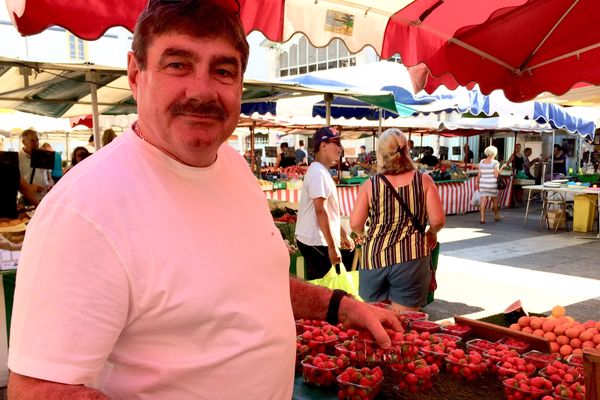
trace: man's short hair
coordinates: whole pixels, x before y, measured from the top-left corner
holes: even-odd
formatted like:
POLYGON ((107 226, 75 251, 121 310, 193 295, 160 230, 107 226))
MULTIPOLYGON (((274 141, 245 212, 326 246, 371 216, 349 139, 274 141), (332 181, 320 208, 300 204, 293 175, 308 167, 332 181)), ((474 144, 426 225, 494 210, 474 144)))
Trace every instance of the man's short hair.
POLYGON ((366 150, 366 146, 365 145, 361 145, 360 148, 366 150))
POLYGON ((222 37, 230 42, 236 50, 240 52, 242 75, 246 68, 249 54, 249 47, 242 24, 235 10, 228 9, 211 0, 185 0, 173 2, 156 0, 150 0, 149 4, 139 17, 136 24, 132 45, 132 49, 139 65, 140 69, 145 70, 147 62, 147 51, 151 44, 154 36, 175 32, 201 38, 215 38, 222 37))
POLYGON ((290 147, 289 146, 287 142, 282 142, 280 145, 280 147, 281 149, 286 148, 290 147))
POLYGON ((299 146, 304 146, 305 142, 304 144, 304 140, 300 139, 302 140, 299 140, 299 146))
POLYGON ((28 138, 33 135, 34 135, 37 137, 38 137, 38 133, 36 130, 32 129, 27 129, 23 131, 22 130, 21 137, 22 140, 28 138))

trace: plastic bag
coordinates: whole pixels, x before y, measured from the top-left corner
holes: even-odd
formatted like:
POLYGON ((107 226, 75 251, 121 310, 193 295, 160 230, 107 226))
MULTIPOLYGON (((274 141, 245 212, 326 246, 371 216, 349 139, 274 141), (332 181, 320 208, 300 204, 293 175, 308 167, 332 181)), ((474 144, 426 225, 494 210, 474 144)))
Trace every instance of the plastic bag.
POLYGON ((359 278, 358 271, 347 271, 343 264, 340 264, 340 274, 337 274, 335 266, 333 266, 323 278, 307 281, 310 283, 332 289, 341 289, 353 295, 356 299, 360 299, 358 291, 359 285, 359 278))
POLYGON ((480 192, 479 190, 475 190, 473 193, 471 201, 471 205, 474 207, 476 207, 480 206, 480 192))

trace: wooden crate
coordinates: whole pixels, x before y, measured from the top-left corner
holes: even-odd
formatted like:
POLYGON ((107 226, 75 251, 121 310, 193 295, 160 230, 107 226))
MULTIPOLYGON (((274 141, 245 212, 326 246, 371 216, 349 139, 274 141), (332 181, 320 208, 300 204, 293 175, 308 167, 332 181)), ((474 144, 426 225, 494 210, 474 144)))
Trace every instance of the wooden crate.
POLYGON ((467 325, 473 330, 473 335, 477 337, 493 341, 499 340, 503 337, 510 337, 529 343, 531 350, 536 350, 546 352, 550 352, 550 346, 549 341, 545 338, 519 331, 515 331, 505 327, 481 321, 475 320, 460 316, 455 316, 454 319, 456 323, 467 325))

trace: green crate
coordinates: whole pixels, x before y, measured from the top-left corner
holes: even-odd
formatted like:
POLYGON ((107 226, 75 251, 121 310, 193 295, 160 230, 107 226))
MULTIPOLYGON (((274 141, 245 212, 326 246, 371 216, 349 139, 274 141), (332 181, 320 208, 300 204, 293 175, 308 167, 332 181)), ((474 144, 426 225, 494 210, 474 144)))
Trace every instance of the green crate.
POLYGON ((286 182, 280 181, 275 181, 277 182, 273 182, 273 189, 286 189, 287 187, 287 186, 286 182))
POLYGON ((364 176, 366 177, 361 177, 343 178, 342 177, 341 182, 347 184, 361 184, 369 178, 368 176, 364 176))

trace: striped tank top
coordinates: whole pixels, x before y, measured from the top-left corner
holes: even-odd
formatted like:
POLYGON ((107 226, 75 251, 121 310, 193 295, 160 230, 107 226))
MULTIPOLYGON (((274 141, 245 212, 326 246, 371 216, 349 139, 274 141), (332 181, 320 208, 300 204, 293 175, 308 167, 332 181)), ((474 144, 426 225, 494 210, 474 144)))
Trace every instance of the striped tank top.
MULTIPOLYGON (((372 187, 372 199, 368 215, 369 228, 365 240, 363 251, 363 268, 370 269, 381 268, 427 256, 429 252, 425 243, 425 238, 416 228, 389 187, 381 180, 379 176, 371 177, 372 187)), ((412 181, 408 186, 398 188, 398 192, 413 214, 425 228, 427 221, 426 216, 425 195, 422 183, 422 177, 420 172, 416 172, 412 181)))

